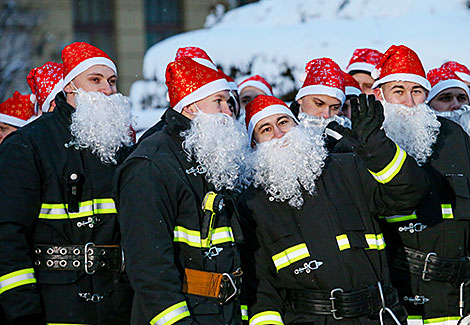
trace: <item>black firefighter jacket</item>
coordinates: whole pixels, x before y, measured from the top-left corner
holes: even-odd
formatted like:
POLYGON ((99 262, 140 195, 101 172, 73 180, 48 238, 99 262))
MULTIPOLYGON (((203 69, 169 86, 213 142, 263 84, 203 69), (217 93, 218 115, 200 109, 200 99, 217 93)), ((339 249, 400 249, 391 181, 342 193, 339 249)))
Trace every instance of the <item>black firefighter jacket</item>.
POLYGON ((97 156, 87 151, 64 146, 71 141, 70 127, 73 108, 66 101, 61 93, 56 99, 57 106, 54 111, 45 115, 9 136, 0 147, 0 302, 9 318, 14 319, 19 323, 42 324, 40 318, 44 313, 48 324, 129 324, 132 290, 123 273, 97 272, 93 275, 86 275, 83 265, 75 271, 46 270, 38 267, 34 248, 36 244, 72 245, 91 243, 105 245, 119 244, 119 232, 116 209, 112 193, 112 180, 116 165, 102 164, 97 156), (76 173, 81 181, 81 189, 78 188, 79 212, 68 213, 69 194, 68 179, 72 173, 76 173), (79 296, 79 293, 103 296, 96 304, 79 296))
MULTIPOLYGON (((383 287, 390 286, 390 277, 385 252, 386 240, 379 229, 378 216, 408 211, 429 191, 429 182, 424 172, 419 169, 415 161, 379 131, 369 143, 366 157, 362 156, 366 164, 353 153, 330 154, 326 160, 322 174, 316 183, 316 193, 312 196, 304 193, 305 202, 301 209, 293 208, 285 202, 272 201, 262 188, 251 188, 240 196, 240 212, 246 245, 243 267, 245 268, 250 324, 378 324, 378 313, 371 316, 352 319, 335 320, 332 316, 311 315, 305 310, 294 310, 286 295, 289 289, 313 290, 327 292, 339 288, 346 292, 362 289, 380 282, 383 287), (376 172, 374 178, 367 168, 376 172)), ((407 315, 399 303, 388 306, 402 322, 407 315)))
MULTIPOLYGON (((437 141, 433 147, 433 154, 422 168, 426 170, 432 181, 432 188, 430 193, 412 214, 384 217, 383 229, 388 245, 389 252, 406 247, 424 252, 425 254, 434 253, 443 258, 462 258, 470 256, 469 246, 470 230, 470 141, 469 137, 461 127, 455 123, 446 119, 438 117, 441 125, 437 141)), ((448 321, 456 322, 459 318, 459 288, 461 283, 454 280, 449 282, 432 280, 428 281, 422 279, 422 274, 412 274, 401 269, 394 268, 397 262, 390 253, 390 264, 393 284, 398 290, 405 307, 416 324, 425 321, 443 325, 448 321)), ((470 313, 470 286, 464 286, 465 314, 470 313)))
POLYGON ((230 206, 226 205, 225 212, 217 216, 214 233, 217 233, 217 240, 213 242, 218 249, 218 255, 210 258, 205 257, 207 251, 201 244, 201 232, 202 204, 205 194, 214 189, 204 178, 193 161, 189 162, 182 146, 183 138, 180 133, 190 127, 190 120, 173 110, 168 110, 166 114, 166 124, 162 130, 151 135, 143 140, 120 167, 117 181, 119 216, 122 234, 122 243, 127 261, 126 267, 128 275, 135 292, 131 324, 199 324, 210 325, 242 323, 239 299, 221 306, 216 299, 182 293, 184 268, 220 273, 233 272, 240 266, 240 259, 233 229, 230 206))

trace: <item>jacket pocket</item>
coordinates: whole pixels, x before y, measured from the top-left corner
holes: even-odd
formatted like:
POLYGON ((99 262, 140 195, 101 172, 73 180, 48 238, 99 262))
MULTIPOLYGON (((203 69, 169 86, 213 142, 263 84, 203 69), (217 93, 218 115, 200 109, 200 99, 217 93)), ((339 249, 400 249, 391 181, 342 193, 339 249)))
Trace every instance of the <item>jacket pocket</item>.
POLYGON ((455 202, 451 204, 452 212, 452 218, 459 220, 470 220, 470 182, 468 176, 460 175, 446 175, 451 187, 455 194, 455 202))

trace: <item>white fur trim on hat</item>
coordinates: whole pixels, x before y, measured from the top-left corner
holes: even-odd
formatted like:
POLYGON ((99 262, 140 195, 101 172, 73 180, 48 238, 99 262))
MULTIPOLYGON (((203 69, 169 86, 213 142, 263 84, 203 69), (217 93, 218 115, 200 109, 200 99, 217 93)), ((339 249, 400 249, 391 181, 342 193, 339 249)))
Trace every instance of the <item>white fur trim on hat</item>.
POLYGON ((264 109, 254 114, 251 118, 248 127, 248 132, 250 141, 251 141, 253 132, 258 122, 264 118, 277 114, 285 114, 291 117, 298 124, 300 123, 289 108, 283 105, 277 104, 276 104, 264 108, 264 109))
POLYGON ((357 62, 353 63, 347 67, 347 71, 346 72, 348 73, 352 71, 358 71, 356 70, 362 71, 366 71, 370 73, 372 72, 372 71, 375 67, 375 65, 369 63, 363 62, 357 62))
POLYGON ((242 90, 245 88, 250 86, 253 87, 257 88, 263 91, 266 95, 273 96, 273 94, 269 88, 263 83, 259 81, 253 80, 249 80, 239 85, 238 90, 239 94, 241 94, 242 90))
POLYGON ((457 76, 461 79, 467 82, 470 82, 470 75, 466 73, 457 71, 454 71, 457 76))
POLYGON ((372 87, 372 89, 374 89, 385 83, 393 81, 407 81, 416 83, 420 85, 429 91, 431 88, 429 81, 425 78, 421 76, 415 74, 405 73, 397 73, 395 74, 391 74, 384 77, 375 81, 372 87))
POLYGON ((345 89, 345 94, 346 96, 350 95, 354 95, 358 96, 362 93, 361 90, 355 87, 350 86, 346 86, 345 89))
POLYGON ((218 71, 218 70, 214 63, 206 59, 193 57, 191 59, 198 63, 214 70, 218 71))
POLYGON ((74 78, 91 67, 95 65, 104 65, 109 67, 110 68, 117 74, 117 69, 113 61, 107 58, 103 57, 92 57, 81 62, 76 66, 65 76, 63 84, 63 87, 67 86, 74 78))
POLYGON ((427 102, 429 102, 437 95, 442 91, 449 88, 453 88, 455 87, 463 89, 467 94, 467 95, 470 99, 470 91, 468 86, 463 82, 459 80, 453 79, 447 79, 449 80, 445 80, 438 83, 431 89, 427 98, 427 102))
POLYGON ((229 86, 231 91, 238 91, 238 85, 234 82, 232 81, 228 81, 229 86))
POLYGON ((228 83, 225 79, 218 79, 202 86, 186 96, 181 99, 173 108, 175 110, 180 113, 181 113, 184 107, 203 99, 217 92, 225 90, 230 90, 228 83))
POLYGON ((323 85, 312 85, 301 88, 295 97, 295 101, 305 96, 310 95, 327 95, 331 97, 336 98, 342 102, 340 103, 344 103, 345 99, 345 95, 343 91, 340 89, 323 85))
POLYGON ((43 112, 48 112, 48 109, 49 111, 51 101, 55 99, 56 95, 64 88, 63 83, 63 79, 62 79, 57 82, 53 89, 47 97, 43 104, 41 108, 43 112))
POLYGON ((0 114, 0 122, 13 126, 18 128, 23 126, 27 124, 27 123, 25 120, 15 117, 1 113, 0 114))

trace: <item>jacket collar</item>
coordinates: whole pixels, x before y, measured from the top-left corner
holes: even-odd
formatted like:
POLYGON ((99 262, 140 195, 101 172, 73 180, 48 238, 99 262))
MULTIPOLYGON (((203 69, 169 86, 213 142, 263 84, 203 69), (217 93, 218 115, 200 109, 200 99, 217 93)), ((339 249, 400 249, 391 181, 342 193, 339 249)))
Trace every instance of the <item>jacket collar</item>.
POLYGON ((181 136, 181 132, 189 129, 191 125, 191 120, 186 117, 180 113, 177 112, 170 107, 165 113, 165 118, 167 125, 165 130, 168 134, 181 140, 185 139, 181 136))
POLYGON ((56 107, 55 108, 53 112, 59 119, 67 125, 70 125, 72 122, 71 116, 72 114, 75 110, 76 109, 66 102, 66 100, 65 96, 61 91, 55 98, 56 107))

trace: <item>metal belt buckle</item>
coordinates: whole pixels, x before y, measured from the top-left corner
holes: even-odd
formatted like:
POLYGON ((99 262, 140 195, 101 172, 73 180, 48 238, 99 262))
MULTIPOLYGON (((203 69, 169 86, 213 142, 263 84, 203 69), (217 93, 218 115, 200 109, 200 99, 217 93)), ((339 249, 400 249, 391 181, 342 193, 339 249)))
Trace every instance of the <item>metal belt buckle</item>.
POLYGON ((232 276, 241 276, 243 273, 241 269, 242 268, 238 268, 232 275, 228 273, 223 273, 221 284, 220 291, 218 299, 221 305, 225 304, 231 300, 238 293, 239 289, 238 289, 232 276), (229 294, 227 288, 226 290, 226 287, 229 283, 230 287, 228 287, 234 291, 229 294))
POLYGON ((336 288, 330 291, 330 298, 329 298, 331 302, 331 312, 333 316, 334 319, 339 320, 343 319, 344 317, 337 316, 336 314, 337 310, 335 306, 335 303, 336 297, 334 296, 335 292, 340 292, 340 293, 344 292, 344 290, 340 288, 336 288))
POLYGON ((426 279, 426 274, 430 272, 427 270, 428 266, 428 264, 430 261, 430 257, 432 256, 436 256, 438 255, 434 252, 429 252, 426 257, 422 273, 422 280, 427 282, 432 280, 427 278, 426 279))
POLYGON ((93 265, 93 261, 89 260, 89 255, 91 255, 93 254, 93 250, 90 248, 96 245, 92 242, 87 242, 89 243, 85 244, 84 251, 84 257, 85 259, 84 264, 85 272, 90 275, 94 274, 95 272, 95 270, 91 271, 88 269, 93 265), (90 265, 87 264, 91 263, 90 264, 90 265), (89 252, 90 249, 90 254, 89 252))

